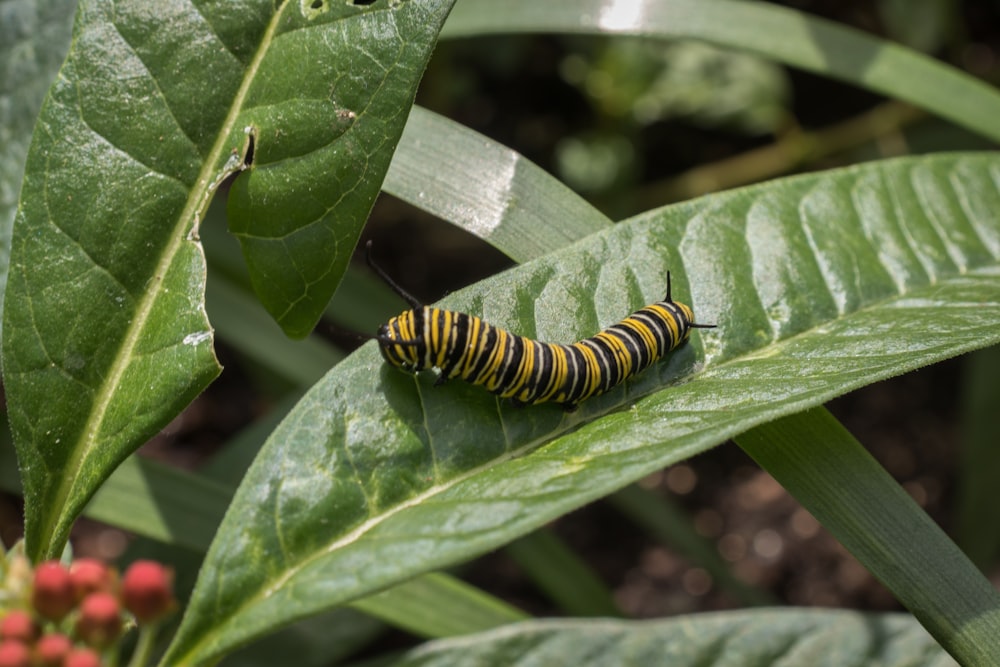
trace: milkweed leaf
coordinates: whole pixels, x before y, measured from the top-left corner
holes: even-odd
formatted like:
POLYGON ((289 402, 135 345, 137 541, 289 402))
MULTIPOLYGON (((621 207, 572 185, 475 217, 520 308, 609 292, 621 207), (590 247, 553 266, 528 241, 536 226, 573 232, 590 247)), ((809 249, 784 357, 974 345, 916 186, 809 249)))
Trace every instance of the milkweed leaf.
POLYGON ((30 555, 37 559, 59 555, 73 521, 104 478, 129 454, 171 420, 220 370, 213 351, 214 334, 204 312, 205 266, 197 229, 219 183, 240 171, 231 192, 232 226, 241 239, 259 295, 287 332, 301 337, 314 324, 338 283, 382 179, 439 28, 452 0, 379 1, 374 3, 241 1, 223 3, 163 4, 85 0, 79 5, 70 52, 43 106, 29 150, 13 234, 3 339, 5 389, 26 498, 26 539, 30 555))
POLYGON ((765 610, 725 612, 654 621, 580 620, 544 620, 530 621, 478 634, 430 642, 409 651, 391 664, 395 667, 445 667, 475 664, 500 664, 516 667, 540 664, 570 664, 580 667, 596 667, 609 664, 668 665, 675 667, 699 667, 709 664, 765 665, 780 664, 784 667, 862 667, 876 664, 885 667, 953 667, 957 665, 913 619, 899 614, 863 614, 855 612, 806 609, 765 610))
POLYGON ((560 343, 587 335, 661 295, 666 269, 673 271, 676 298, 692 305, 696 316, 720 327, 700 332, 663 363, 568 415, 553 405, 515 410, 477 387, 458 382, 435 388, 433 378, 409 376, 385 365, 373 343, 347 358, 314 387, 274 432, 246 476, 212 546, 168 660, 199 663, 275 626, 369 594, 421 573, 474 557, 518 537, 570 510, 764 422, 811 407, 863 385, 1000 340, 1000 164, 993 155, 946 155, 898 160, 772 182, 649 212, 449 297, 442 305, 473 313, 521 334, 560 343))

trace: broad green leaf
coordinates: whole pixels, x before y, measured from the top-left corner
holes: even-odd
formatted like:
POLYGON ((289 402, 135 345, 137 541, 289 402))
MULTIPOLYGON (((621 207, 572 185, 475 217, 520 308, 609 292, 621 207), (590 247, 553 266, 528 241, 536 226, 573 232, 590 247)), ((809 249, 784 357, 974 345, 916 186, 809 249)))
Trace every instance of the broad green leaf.
POLYGON ((567 511, 764 422, 814 406, 857 387, 1000 340, 1000 160, 989 154, 905 159, 779 181, 653 211, 447 298, 446 306, 478 314, 521 334, 559 342, 585 336, 662 295, 666 270, 673 271, 675 299, 691 304, 699 320, 719 324, 719 329, 698 331, 687 346, 634 380, 568 414, 551 405, 518 410, 463 382, 435 388, 431 376, 413 377, 384 365, 373 344, 350 356, 314 387, 274 432, 246 476, 207 557, 186 615, 165 662, 203 662, 281 624, 377 591, 418 574, 471 558, 528 532, 567 511))
MULTIPOLYGON (((191 235, 197 199, 190 194, 204 163, 219 169, 229 158, 203 137, 200 146, 181 132, 160 91, 170 91, 166 81, 158 90, 130 39, 128 9, 114 16, 111 7, 92 2, 83 4, 74 31, 74 45, 42 109, 28 156, 14 233, 4 315, 4 369, 9 411, 24 482, 27 550, 34 559, 59 555, 73 520, 107 474, 175 414, 217 373, 210 328, 201 305, 205 270, 200 248, 191 235)), ((186 105, 188 127, 208 125, 212 118, 199 105, 186 105)), ((229 61, 205 53, 205 79, 224 74, 229 61)), ((217 44, 191 42, 192 50, 213 51, 217 44)))
POLYGON ((450 0, 363 3, 289 2, 277 6, 260 0, 180 6, 88 0, 80 5, 69 55, 43 107, 29 153, 12 244, 3 348, 8 405, 24 481, 28 551, 34 559, 59 554, 73 520, 104 478, 137 447, 171 419, 218 373, 212 330, 203 310, 206 271, 197 229, 218 183, 252 161, 252 169, 233 184, 230 207, 257 286, 287 331, 304 336, 331 296, 381 181, 439 27, 450 8, 450 0), (253 215, 241 206, 253 202, 253 215))
POLYGON ((233 127, 238 132, 246 132, 253 140, 252 165, 235 181, 228 196, 229 228, 240 241, 255 290, 265 307, 289 335, 302 338, 314 327, 340 281, 361 231, 378 193, 439 30, 454 0, 384 0, 374 3, 326 0, 284 4, 275 16, 249 68, 253 75, 239 93, 240 110, 233 127))
POLYGON ((949 653, 966 667, 994 665, 1000 652, 1000 595, 962 552, 853 437, 823 408, 815 408, 764 424, 736 437, 736 442, 793 495, 904 604, 949 653))
MULTIPOLYGON (((206 550, 233 494, 234 488, 202 476, 185 472, 139 457, 132 457, 123 463, 102 486, 85 510, 86 516, 153 539, 199 551, 206 550)), ((353 604, 355 608, 397 627, 429 637, 437 637, 475 632, 524 619, 526 615, 507 604, 448 575, 435 573, 416 578, 353 604)), ((0 484, 17 481, 4 479, 0 474, 0 484)), ((0 449, 0 463, 5 459, 5 452, 0 449)))
MULTIPOLYGON (((104 483, 83 513, 90 518, 128 530, 138 535, 199 552, 206 550, 233 495, 234 488, 223 481, 182 471, 139 457, 130 457, 104 483)), ((386 623, 423 636, 438 637, 476 632, 526 618, 525 614, 506 603, 447 574, 430 573, 352 603, 352 607, 386 623)), ((0 489, 13 493, 20 493, 11 444, 0 439, 0 489)))
POLYGON ((430 642, 412 650, 391 664, 395 667, 440 667, 476 665, 504 665, 510 667, 542 665, 572 665, 576 667, 604 667, 608 665, 669 665, 673 667, 701 667, 705 665, 779 665, 787 667, 950 667, 957 665, 911 617, 895 614, 881 615, 807 609, 786 609, 712 613, 657 621, 577 620, 543 620, 526 622, 475 635, 430 642))
POLYGON ((733 0, 586 0, 570 3, 511 0, 502 4, 488 0, 463 0, 445 26, 442 36, 451 38, 520 32, 537 32, 638 35, 661 38, 694 38, 751 52, 779 62, 841 80, 906 101, 995 140, 1000 140, 1000 93, 986 83, 920 53, 832 22, 770 3, 733 0))

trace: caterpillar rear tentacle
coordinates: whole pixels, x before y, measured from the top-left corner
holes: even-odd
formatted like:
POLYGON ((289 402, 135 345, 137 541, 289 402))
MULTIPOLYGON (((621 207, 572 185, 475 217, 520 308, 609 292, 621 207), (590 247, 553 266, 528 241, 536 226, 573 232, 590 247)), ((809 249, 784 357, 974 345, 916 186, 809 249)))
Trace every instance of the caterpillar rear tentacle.
POLYGON ((425 306, 398 286, 371 258, 371 245, 368 241, 366 256, 369 266, 412 307, 380 326, 375 336, 383 356, 389 364, 410 372, 431 368, 440 369, 436 386, 454 377, 479 385, 519 406, 553 401, 570 412, 588 398, 603 393, 645 369, 686 341, 694 328, 712 328, 716 325, 695 323, 690 306, 672 300, 670 273, 665 298, 638 310, 623 320, 591 337, 572 344, 549 344, 522 337, 493 326, 472 315, 425 306))

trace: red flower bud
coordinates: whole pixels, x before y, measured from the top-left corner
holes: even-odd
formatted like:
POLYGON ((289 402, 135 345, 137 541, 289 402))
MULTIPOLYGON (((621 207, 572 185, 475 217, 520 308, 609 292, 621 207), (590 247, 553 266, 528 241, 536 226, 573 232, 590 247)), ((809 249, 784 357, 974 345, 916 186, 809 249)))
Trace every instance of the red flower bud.
POLYGON ((125 573, 122 582, 121 593, 124 606, 133 614, 140 623, 156 622, 174 608, 175 602, 172 592, 173 571, 154 561, 140 560, 133 563, 125 573))
POLYGON ((65 635, 58 633, 50 633, 41 637, 35 645, 35 652, 36 664, 40 667, 62 667, 64 661, 73 647, 69 638, 65 635))
POLYGON ((100 667, 101 660, 99 654, 91 649, 85 648, 78 648, 70 651, 67 655, 63 663, 63 667, 100 667))
POLYGON ((39 615, 54 622, 59 622, 68 614, 75 604, 69 572, 59 561, 48 561, 40 564, 35 568, 32 596, 32 605, 39 615))
POLYGON ((40 629, 30 614, 23 610, 15 609, 7 613, 0 621, 0 640, 5 639, 9 639, 16 640, 25 644, 29 644, 33 643, 40 633, 40 629))
POLYGON ((76 601, 80 601, 90 593, 101 591, 112 592, 115 581, 114 572, 109 567, 99 560, 90 558, 82 558, 73 562, 70 566, 70 574, 76 601))
POLYGON ((30 653, 28 647, 24 644, 15 640, 2 640, 0 643, 0 667, 30 667, 30 653))
POLYGON ((112 594, 105 592, 97 592, 89 595, 82 601, 75 628, 77 636, 84 642, 92 646, 102 648, 114 642, 122 631, 122 620, 118 601, 112 594))

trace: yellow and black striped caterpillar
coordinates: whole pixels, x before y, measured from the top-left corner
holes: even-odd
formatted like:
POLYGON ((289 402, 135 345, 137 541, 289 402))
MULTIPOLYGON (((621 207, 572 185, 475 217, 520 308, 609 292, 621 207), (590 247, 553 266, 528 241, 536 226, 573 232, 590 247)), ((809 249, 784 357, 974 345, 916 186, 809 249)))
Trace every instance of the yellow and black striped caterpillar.
POLYGON ((520 406, 552 401, 571 411, 587 398, 605 392, 645 369, 687 340, 692 328, 712 328, 716 325, 695 324, 691 307, 671 300, 669 271, 665 298, 635 312, 625 319, 590 338, 571 344, 549 344, 522 337, 493 326, 472 315, 425 306, 406 292, 372 261, 369 241, 366 256, 370 266, 411 308, 380 326, 375 337, 387 362, 410 373, 433 367, 440 370, 437 385, 458 376, 520 406))

